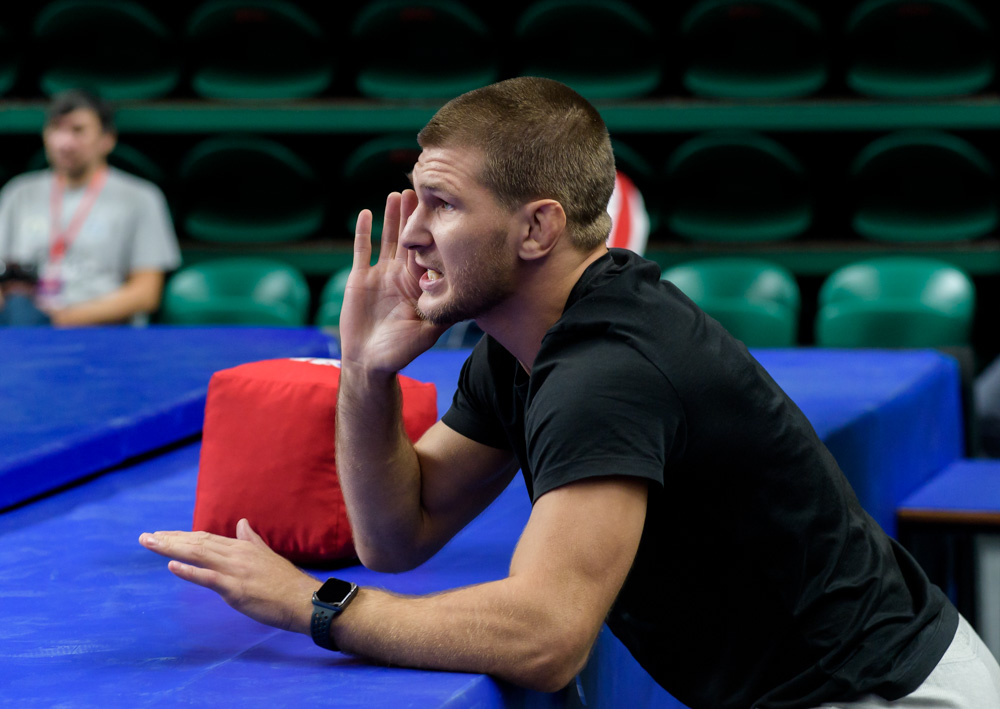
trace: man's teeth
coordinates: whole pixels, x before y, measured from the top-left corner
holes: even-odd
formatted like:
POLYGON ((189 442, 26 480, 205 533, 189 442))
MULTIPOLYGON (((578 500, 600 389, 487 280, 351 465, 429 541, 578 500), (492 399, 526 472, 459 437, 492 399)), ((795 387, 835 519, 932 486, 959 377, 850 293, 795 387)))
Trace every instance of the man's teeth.
POLYGON ((440 273, 432 269, 428 269, 427 274, 428 280, 434 281, 441 277, 440 273))

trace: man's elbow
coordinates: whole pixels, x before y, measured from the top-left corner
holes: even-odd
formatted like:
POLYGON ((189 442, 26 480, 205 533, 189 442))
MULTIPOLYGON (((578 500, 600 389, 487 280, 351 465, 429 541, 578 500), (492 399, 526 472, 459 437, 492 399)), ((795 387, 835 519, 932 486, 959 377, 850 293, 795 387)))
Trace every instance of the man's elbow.
POLYGON ((549 693, 561 690, 572 682, 575 677, 582 671, 589 658, 593 643, 593 638, 586 634, 577 630, 567 628, 553 633, 538 633, 538 645, 534 652, 530 653, 530 660, 514 676, 506 678, 516 684, 530 690, 549 693))
POLYGON ((132 274, 126 287, 131 293, 132 304, 134 313, 140 313, 147 314, 155 312, 161 305, 164 286, 164 273, 150 270, 132 274))
POLYGON ((412 570, 428 559, 430 557, 419 554, 414 550, 410 550, 399 547, 389 548, 383 545, 367 544, 355 538, 355 552, 361 564, 367 569, 382 573, 401 573, 412 570))
POLYGON ((158 292, 153 294, 144 295, 138 304, 138 312, 145 314, 151 314, 158 310, 162 302, 161 294, 158 292))

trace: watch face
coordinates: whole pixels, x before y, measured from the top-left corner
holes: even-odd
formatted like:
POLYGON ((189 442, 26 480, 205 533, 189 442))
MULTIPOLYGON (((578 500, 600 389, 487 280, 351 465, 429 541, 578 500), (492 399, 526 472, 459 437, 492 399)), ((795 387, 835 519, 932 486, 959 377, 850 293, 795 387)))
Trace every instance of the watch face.
POLYGON ((333 605, 339 605, 348 599, 355 585, 350 582, 334 578, 329 578, 316 593, 316 598, 324 604, 333 605))

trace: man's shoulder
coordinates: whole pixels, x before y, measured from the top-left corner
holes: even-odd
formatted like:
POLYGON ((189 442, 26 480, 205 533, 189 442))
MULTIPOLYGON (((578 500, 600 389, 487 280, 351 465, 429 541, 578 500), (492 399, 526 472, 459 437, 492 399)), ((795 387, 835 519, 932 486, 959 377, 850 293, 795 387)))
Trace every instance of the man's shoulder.
POLYGON ((51 170, 46 169, 22 173, 10 179, 3 187, 3 194, 6 196, 24 193, 43 187, 47 187, 52 178, 51 170))
POLYGON ((108 186, 120 192, 158 198, 162 196, 162 190, 154 183, 146 179, 111 166, 108 173, 108 186))
POLYGON ((606 255, 590 266, 578 282, 570 302, 571 306, 578 302, 603 303, 610 299, 622 299, 633 303, 652 298, 657 299, 665 296, 666 292, 662 286, 660 266, 655 262, 624 249, 609 249, 606 255))
POLYGON ((688 318, 689 303, 668 283, 661 280, 660 265, 625 250, 611 249, 606 257, 591 268, 579 281, 560 319, 553 328, 579 338, 587 334, 604 337, 618 333, 631 340, 636 332, 668 333, 670 329, 668 325, 688 318))

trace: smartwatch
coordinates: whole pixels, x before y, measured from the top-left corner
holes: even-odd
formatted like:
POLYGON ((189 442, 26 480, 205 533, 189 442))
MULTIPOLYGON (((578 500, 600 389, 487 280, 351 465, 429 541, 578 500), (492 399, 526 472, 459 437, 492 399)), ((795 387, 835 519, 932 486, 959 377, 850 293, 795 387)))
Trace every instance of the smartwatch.
POLYGON ((315 644, 329 650, 340 651, 330 634, 330 627, 333 619, 344 610, 357 594, 359 587, 354 583, 330 577, 313 595, 312 599, 313 607, 313 612, 311 620, 311 635, 315 644))

